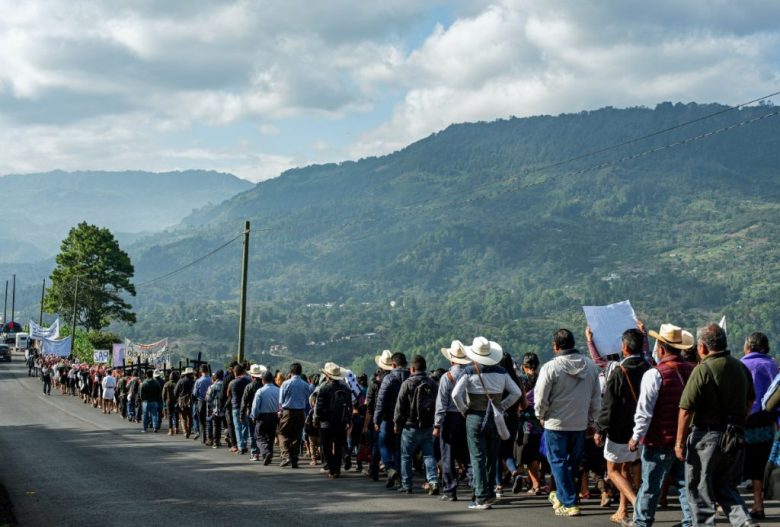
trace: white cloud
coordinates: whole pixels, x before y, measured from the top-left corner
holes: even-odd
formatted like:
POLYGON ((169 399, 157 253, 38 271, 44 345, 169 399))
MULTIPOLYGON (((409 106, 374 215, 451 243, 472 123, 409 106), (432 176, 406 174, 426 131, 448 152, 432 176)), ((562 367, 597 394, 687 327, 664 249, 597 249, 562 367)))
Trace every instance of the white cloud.
POLYGON ((644 3, 613 1, 576 2, 543 0, 501 0, 470 16, 455 21, 448 28, 437 27, 422 46, 395 68, 395 75, 406 79, 406 95, 395 109, 390 120, 365 134, 352 147, 354 157, 390 152, 455 122, 577 111, 605 106, 653 105, 664 100, 737 103, 776 91, 780 77, 780 30, 765 19, 780 16, 780 4, 769 2, 749 2, 750 6, 705 1, 644 3))
POLYGON ((97 0, 0 1, 0 141, 0 173, 83 168, 163 170, 194 167, 230 170, 253 181, 274 176, 283 170, 347 150, 357 157, 389 152, 455 122, 573 111, 607 106, 653 105, 664 100, 740 102, 775 90, 780 81, 780 2, 752 0, 738 4, 705 0, 638 2, 619 0, 462 0, 430 3, 411 0, 309 2, 305 0, 163 2, 140 0, 122 6, 97 0), (317 130, 301 140, 295 131, 317 126, 317 130), (338 133, 328 134, 327 123, 338 123, 338 133))

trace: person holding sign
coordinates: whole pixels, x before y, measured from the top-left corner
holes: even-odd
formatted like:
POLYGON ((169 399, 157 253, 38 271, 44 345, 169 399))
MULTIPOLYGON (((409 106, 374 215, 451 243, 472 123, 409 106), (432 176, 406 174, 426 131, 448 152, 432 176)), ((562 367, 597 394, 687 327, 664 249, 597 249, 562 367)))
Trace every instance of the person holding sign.
POLYGON ((609 519, 617 524, 626 519, 628 502, 634 505, 636 497, 632 483, 638 480, 632 473, 632 466, 639 458, 638 453, 630 450, 628 445, 633 433, 634 419, 642 377, 650 367, 641 355, 645 336, 639 329, 627 329, 622 336, 622 353, 623 359, 615 368, 607 380, 594 438, 596 445, 604 448, 604 457, 607 462, 608 478, 620 492, 620 500, 618 511, 609 519))

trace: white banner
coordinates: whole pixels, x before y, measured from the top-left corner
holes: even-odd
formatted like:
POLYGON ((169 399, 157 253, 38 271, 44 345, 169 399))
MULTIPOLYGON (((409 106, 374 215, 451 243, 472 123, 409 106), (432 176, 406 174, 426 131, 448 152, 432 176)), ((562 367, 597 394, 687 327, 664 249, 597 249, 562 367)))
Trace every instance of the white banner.
POLYGON ((109 350, 94 350, 93 355, 93 362, 97 364, 98 363, 108 363, 109 354, 109 350))
POLYGON ((125 357, 125 344, 119 344, 115 343, 112 347, 112 366, 121 366, 123 361, 125 357))
POLYGON ((587 322, 593 333, 593 339, 599 353, 602 357, 614 354, 622 354, 622 334, 626 329, 636 328, 637 318, 629 300, 604 306, 583 306, 587 322))
POLYGON ((71 337, 69 336, 60 340, 48 339, 41 339, 43 347, 43 355, 55 355, 61 357, 67 357, 71 352, 71 337))
POLYGON ((46 339, 58 339, 60 327, 59 319, 56 319, 50 327, 46 328, 39 325, 30 319, 29 325, 30 329, 29 333, 31 339, 39 340, 46 339))
POLYGON ((168 345, 168 339, 166 338, 151 344, 141 344, 135 343, 125 338, 125 357, 136 362, 148 362, 155 365, 160 365, 165 362, 169 362, 168 345))

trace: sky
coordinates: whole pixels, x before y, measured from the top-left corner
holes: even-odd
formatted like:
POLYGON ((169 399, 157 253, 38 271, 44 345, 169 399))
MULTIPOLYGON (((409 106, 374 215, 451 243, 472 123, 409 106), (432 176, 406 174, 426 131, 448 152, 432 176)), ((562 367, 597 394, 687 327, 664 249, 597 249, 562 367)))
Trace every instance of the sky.
POLYGON ((780 3, 775 0, 655 0, 453 0, 446 2, 415 0, 347 0, 161 1, 0 0, 0 174, 69 170, 144 170, 211 169, 229 172, 252 181, 263 181, 293 167, 387 154, 455 123, 582 111, 605 107, 653 106, 662 101, 738 104, 780 90, 780 3))

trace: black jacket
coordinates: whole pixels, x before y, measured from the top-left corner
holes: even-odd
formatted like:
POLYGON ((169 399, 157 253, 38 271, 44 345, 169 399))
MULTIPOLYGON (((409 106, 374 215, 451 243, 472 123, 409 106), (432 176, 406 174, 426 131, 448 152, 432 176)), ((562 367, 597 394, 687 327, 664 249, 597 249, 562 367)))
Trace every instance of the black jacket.
POLYGON ((412 407, 415 391, 418 386, 423 383, 427 383, 431 385, 434 393, 437 393, 438 388, 435 382, 430 377, 427 372, 417 372, 409 376, 401 385, 394 411, 393 423, 400 428, 407 427, 418 428, 417 422, 413 420, 412 407))
POLYGON ((642 357, 636 354, 626 358, 615 368, 607 381, 606 388, 603 396, 601 411, 596 423, 596 429, 600 434, 605 435, 613 442, 626 445, 632 437, 634 424, 634 418, 643 375, 651 367, 642 357))

